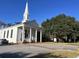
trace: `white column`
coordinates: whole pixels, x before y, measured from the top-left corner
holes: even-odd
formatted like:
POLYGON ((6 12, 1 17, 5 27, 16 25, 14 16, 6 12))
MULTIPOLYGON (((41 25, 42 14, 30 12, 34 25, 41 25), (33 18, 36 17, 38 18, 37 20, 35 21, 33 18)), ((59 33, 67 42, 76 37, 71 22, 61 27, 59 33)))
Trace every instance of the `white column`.
POLYGON ((37 28, 35 31, 35 41, 37 44, 37 28))
POLYGON ((29 44, 31 42, 32 36, 32 28, 30 28, 30 35, 29 44))
POLYGON ((40 30, 40 42, 42 42, 42 30, 40 30))
POLYGON ((23 25, 22 36, 22 44, 25 39, 25 29, 23 25))

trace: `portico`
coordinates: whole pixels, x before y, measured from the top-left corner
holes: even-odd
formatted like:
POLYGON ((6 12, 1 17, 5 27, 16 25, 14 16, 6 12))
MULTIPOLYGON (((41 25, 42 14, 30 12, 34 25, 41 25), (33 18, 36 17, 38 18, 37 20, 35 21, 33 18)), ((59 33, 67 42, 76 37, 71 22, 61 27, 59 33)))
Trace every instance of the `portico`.
POLYGON ((42 42, 42 29, 40 27, 36 27, 36 24, 35 26, 33 25, 30 26, 29 24, 29 26, 25 24, 24 24, 23 28, 21 29, 23 29, 22 34, 22 42, 24 42, 25 41, 30 43, 33 42, 37 43, 39 39, 39 42, 42 42), (38 33, 39 32, 41 33, 38 33), (38 36, 38 34, 39 34, 39 35, 38 36), (41 38, 38 38, 39 37, 41 38))

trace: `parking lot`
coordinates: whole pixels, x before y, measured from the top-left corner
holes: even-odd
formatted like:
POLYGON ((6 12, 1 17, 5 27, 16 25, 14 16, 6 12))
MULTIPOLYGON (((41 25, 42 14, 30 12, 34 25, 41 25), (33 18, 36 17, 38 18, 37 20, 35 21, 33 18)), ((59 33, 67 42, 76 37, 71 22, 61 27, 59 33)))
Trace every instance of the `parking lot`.
POLYGON ((39 57, 37 58, 45 57, 42 55, 45 55, 54 50, 72 50, 72 51, 78 48, 78 46, 73 46, 69 45, 63 46, 65 45, 55 45, 44 43, 32 43, 28 44, 24 44, 12 45, 5 45, 7 46, 3 45, 5 46, 0 46, 0 58, 31 58, 36 57, 34 58, 39 57))

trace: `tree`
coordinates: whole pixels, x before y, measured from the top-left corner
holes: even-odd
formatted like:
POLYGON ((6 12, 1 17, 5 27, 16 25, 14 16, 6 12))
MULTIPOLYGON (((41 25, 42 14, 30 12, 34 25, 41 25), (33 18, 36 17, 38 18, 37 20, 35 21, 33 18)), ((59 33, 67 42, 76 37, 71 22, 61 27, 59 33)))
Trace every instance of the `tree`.
POLYGON ((70 16, 66 16, 65 14, 61 14, 55 17, 50 18, 52 19, 48 19, 42 23, 43 30, 45 34, 46 34, 50 37, 54 37, 59 38, 62 40, 60 41, 71 42, 75 42, 76 36, 79 36, 78 31, 79 33, 79 24, 78 20, 77 22, 75 18, 70 16), (67 38, 67 39, 66 40, 66 38, 67 38))

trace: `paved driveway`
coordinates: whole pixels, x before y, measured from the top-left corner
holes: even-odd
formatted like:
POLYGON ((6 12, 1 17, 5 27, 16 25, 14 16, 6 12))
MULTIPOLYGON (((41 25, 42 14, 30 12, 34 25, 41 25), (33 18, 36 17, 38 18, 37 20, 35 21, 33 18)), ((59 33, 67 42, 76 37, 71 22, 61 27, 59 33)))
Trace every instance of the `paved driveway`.
MULTIPOLYGON (((19 58, 24 57, 33 57, 40 54, 45 54, 50 52, 52 50, 48 49, 34 46, 30 44, 31 45, 27 44, 23 45, 24 44, 20 45, 22 44, 18 45, 14 45, 6 46, 0 46, 0 58, 7 58, 5 57, 10 58, 17 58, 21 57, 19 58)), ((41 57, 43 56, 38 56, 41 57)))
POLYGON ((12 45, 4 46, 0 46, 0 58, 22 58, 31 57, 29 58, 35 57, 42 58, 40 57, 45 57, 45 55, 46 55, 53 50, 60 50, 58 49, 63 50, 74 50, 78 48, 77 46, 66 46, 56 45, 58 46, 53 45, 49 44, 51 45, 40 43, 38 44, 26 44, 12 45))

